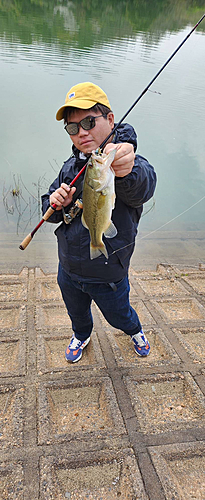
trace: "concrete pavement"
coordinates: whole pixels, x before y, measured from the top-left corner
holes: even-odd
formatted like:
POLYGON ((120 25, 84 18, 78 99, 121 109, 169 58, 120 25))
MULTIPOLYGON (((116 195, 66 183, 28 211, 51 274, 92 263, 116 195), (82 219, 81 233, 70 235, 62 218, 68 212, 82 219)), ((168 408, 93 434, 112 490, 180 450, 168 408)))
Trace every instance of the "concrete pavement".
POLYGON ((205 500, 205 366, 204 362, 205 304, 205 267, 202 265, 184 268, 158 264, 156 271, 130 271, 131 293, 131 302, 138 312, 151 346, 150 355, 144 360, 135 354, 132 343, 125 334, 109 326, 97 308, 93 304, 94 328, 90 343, 84 352, 81 360, 72 366, 64 360, 64 351, 71 335, 71 326, 56 283, 56 274, 44 274, 40 268, 23 268, 19 274, 0 274, 0 426, 0 499, 37 500, 87 499, 92 500, 205 500))

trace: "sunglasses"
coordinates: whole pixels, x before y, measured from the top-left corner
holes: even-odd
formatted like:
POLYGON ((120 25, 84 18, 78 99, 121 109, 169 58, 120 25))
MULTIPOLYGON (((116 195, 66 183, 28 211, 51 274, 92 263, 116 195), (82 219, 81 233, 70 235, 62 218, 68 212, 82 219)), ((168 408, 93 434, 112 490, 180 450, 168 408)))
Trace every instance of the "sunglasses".
POLYGON ((104 118, 108 115, 104 114, 101 114, 103 115, 95 116, 88 116, 83 119, 79 122, 78 123, 74 122, 71 122, 64 127, 64 128, 69 135, 74 135, 78 134, 79 130, 79 126, 80 126, 85 130, 90 130, 95 127, 95 120, 100 117, 104 117, 104 118))

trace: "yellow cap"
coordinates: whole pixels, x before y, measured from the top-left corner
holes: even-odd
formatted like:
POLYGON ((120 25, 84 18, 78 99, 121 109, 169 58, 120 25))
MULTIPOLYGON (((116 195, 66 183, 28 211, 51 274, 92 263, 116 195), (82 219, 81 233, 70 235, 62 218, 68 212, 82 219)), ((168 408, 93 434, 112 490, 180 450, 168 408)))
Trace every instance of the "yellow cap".
POLYGON ((59 121, 63 119, 64 111, 65 107, 74 107, 82 109, 88 109, 95 105, 95 104, 99 103, 106 106, 111 109, 109 101, 104 91, 98 86, 92 83, 88 82, 84 82, 76 85, 72 87, 66 95, 65 104, 57 111, 56 115, 56 119, 59 121))

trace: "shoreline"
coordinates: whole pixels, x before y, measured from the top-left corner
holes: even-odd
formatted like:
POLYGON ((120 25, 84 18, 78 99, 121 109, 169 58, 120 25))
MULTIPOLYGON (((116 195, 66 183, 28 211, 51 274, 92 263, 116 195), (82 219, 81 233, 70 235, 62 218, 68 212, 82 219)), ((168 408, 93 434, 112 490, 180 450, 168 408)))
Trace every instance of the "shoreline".
MULTIPOLYGON (((155 270, 159 263, 176 266, 193 266, 197 267, 205 265, 205 231, 193 231, 185 232, 163 231, 152 234, 140 231, 136 239, 135 250, 131 260, 131 267, 135 270, 155 270)), ((25 250, 20 250, 19 245, 26 234, 1 233, 0 248, 0 273, 19 273, 23 267, 40 267, 46 273, 53 273, 57 272, 58 260, 57 241, 52 229, 49 231, 39 232, 33 239, 25 250)))

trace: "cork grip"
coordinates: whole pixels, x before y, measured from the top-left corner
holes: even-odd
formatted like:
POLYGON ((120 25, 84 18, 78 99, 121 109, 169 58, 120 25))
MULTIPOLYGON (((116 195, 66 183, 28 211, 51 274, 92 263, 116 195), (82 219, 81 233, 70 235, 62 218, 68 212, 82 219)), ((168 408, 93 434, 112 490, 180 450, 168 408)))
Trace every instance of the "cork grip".
POLYGON ((23 250, 27 247, 30 242, 32 238, 31 234, 27 235, 20 245, 19 248, 19 249, 23 250))
POLYGON ((55 207, 54 209, 51 205, 45 213, 43 217, 44 222, 45 221, 48 220, 50 216, 54 213, 55 209, 55 207))

